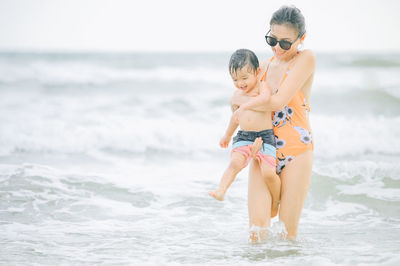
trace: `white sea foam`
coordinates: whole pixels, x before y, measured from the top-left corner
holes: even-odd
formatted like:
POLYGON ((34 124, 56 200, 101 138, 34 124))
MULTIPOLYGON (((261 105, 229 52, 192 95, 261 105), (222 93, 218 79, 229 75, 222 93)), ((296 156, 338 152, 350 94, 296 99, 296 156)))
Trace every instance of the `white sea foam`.
POLYGON ((360 203, 348 202, 344 202, 337 200, 329 199, 322 204, 322 208, 311 203, 307 208, 304 208, 303 215, 303 219, 309 224, 320 224, 323 219, 324 226, 339 226, 352 225, 356 222, 359 223, 365 221, 364 226, 372 223, 378 221, 382 222, 382 220, 378 213, 370 209, 366 206, 360 203))
MULTIPOLYGON (((215 120, 202 114, 202 120, 195 120, 192 116, 170 113, 167 118, 159 117, 150 118, 142 115, 100 114, 90 113, 83 116, 79 113, 62 114, 65 118, 44 118, 37 117, 33 114, 25 114, 19 118, 22 123, 10 123, 0 132, 1 154, 5 155, 14 152, 43 152, 82 153, 105 149, 143 153, 149 150, 158 151, 162 150, 171 153, 190 153, 213 152, 219 151, 218 141, 224 130, 229 113, 226 109, 225 111, 219 113, 215 120)), ((311 120, 316 157, 320 158, 333 159, 367 155, 372 154, 398 155, 400 148, 400 143, 396 140, 400 133, 400 118, 378 117, 369 116, 363 117, 330 116, 313 114, 311 120)), ((51 109, 42 111, 44 116, 51 109)), ((2 122, 9 120, 6 116, 2 122)), ((208 115, 214 115, 214 110, 208 115)))
POLYGON ((400 117, 369 116, 349 116, 339 115, 331 116, 312 114, 311 119, 311 123, 313 134, 313 138, 315 147, 316 157, 329 158, 342 158, 348 156, 361 156, 367 154, 374 154, 399 155, 400 147, 400 142, 396 140, 400 133, 400 117))
POLYGON ((365 181, 373 181, 371 180, 382 181, 385 177, 394 180, 400 180, 400 166, 395 158, 385 157, 387 159, 384 161, 375 161, 366 159, 360 160, 352 158, 342 160, 338 161, 319 161, 319 163, 312 168, 314 172, 320 175, 325 175, 331 178, 337 179, 343 181, 348 181, 354 178, 361 178, 365 181))

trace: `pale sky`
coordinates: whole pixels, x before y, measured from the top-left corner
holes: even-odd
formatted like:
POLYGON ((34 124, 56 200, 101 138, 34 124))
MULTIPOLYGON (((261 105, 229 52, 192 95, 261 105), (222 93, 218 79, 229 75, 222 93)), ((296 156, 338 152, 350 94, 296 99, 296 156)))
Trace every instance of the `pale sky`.
POLYGON ((283 4, 293 4, 301 10, 306 20, 307 35, 305 47, 324 52, 328 51, 375 52, 400 52, 400 0, 336 0, 332 1, 324 0, 317 1, 307 0, 282 1, 272 0, 200 0, 196 1, 186 0, 144 0, 140 1, 114 0, 0 0, 0 50, 79 51, 172 51, 183 52, 206 51, 231 51, 240 48, 246 48, 258 51, 270 50, 266 45, 264 37, 269 28, 269 21, 273 12, 283 4))

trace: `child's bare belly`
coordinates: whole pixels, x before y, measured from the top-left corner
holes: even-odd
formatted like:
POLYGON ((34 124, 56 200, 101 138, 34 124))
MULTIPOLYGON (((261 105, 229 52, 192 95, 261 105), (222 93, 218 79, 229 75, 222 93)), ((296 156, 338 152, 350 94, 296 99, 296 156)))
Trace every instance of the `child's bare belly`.
POLYGON ((239 120, 239 125, 241 129, 241 130, 250 131, 259 131, 267 129, 272 129, 272 121, 270 112, 260 112, 249 110, 245 110, 242 114, 239 120))

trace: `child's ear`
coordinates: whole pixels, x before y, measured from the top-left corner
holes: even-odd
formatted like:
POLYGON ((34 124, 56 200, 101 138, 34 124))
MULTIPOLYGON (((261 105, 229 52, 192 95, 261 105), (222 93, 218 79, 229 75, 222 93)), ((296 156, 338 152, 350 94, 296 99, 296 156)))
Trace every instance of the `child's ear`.
POLYGON ((258 67, 257 70, 257 77, 260 73, 261 69, 258 67))

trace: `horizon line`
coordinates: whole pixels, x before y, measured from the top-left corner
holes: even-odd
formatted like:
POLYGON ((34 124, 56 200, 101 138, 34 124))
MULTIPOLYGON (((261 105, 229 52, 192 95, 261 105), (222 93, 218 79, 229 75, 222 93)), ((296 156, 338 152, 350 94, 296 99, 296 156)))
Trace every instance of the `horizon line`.
MULTIPOLYGON (((3 54, 7 53, 24 54, 68 54, 136 54, 149 54, 153 53, 158 54, 213 54, 231 53, 235 50, 191 50, 176 50, 178 49, 170 50, 167 49, 163 50, 137 49, 70 49, 56 49, 20 48, 0 48, 0 53, 3 54)), ((400 54, 400 50, 384 50, 386 51, 372 49, 368 50, 321 50, 311 49, 317 54, 337 54, 341 53, 346 54, 400 54)), ((252 50, 256 53, 261 54, 272 54, 271 50, 252 50)))

